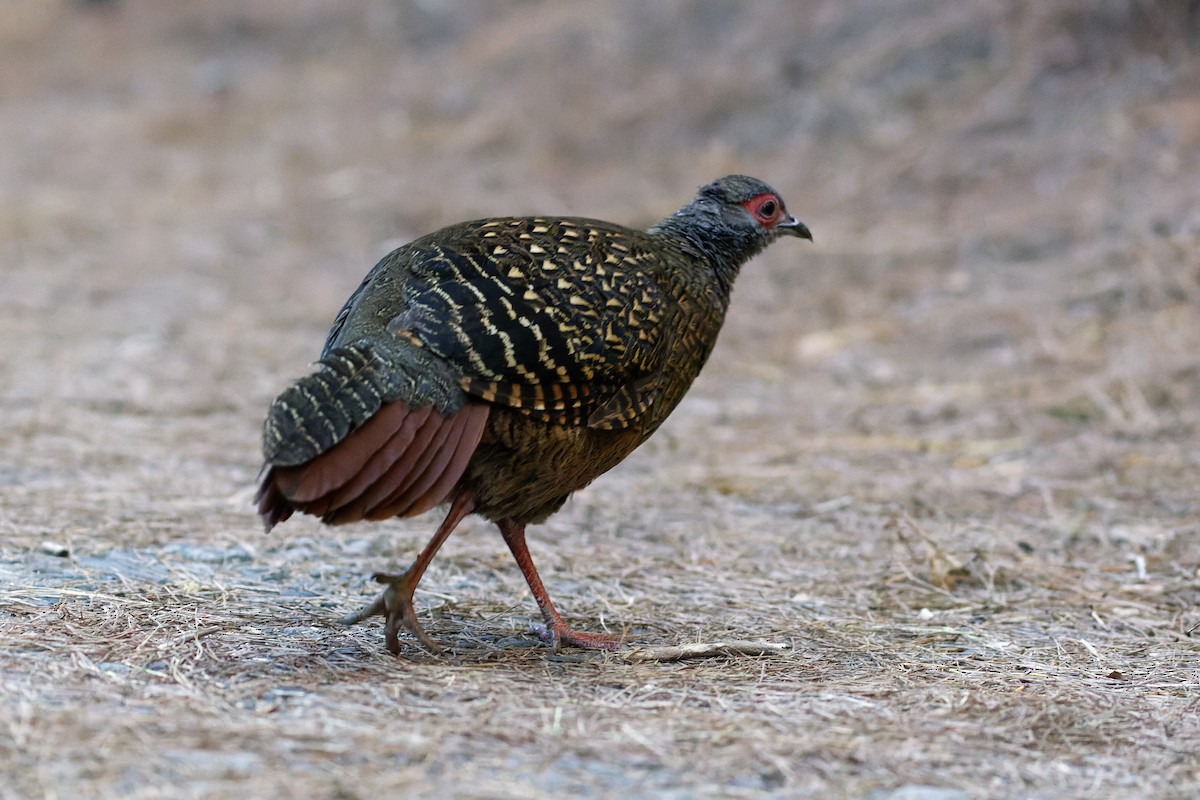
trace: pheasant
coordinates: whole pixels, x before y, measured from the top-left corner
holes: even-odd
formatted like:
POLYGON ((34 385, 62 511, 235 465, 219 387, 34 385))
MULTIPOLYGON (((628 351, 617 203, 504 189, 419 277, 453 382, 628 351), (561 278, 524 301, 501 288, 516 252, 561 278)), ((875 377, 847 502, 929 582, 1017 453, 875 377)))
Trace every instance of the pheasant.
POLYGON ((387 649, 399 654, 401 627, 435 652, 440 649, 417 621, 412 596, 430 561, 461 520, 472 512, 496 523, 524 576, 545 621, 538 634, 553 647, 616 649, 618 637, 575 631, 559 615, 542 582, 526 545, 526 525, 545 521, 574 493, 623 460, 661 425, 694 381, 715 344, 740 267, 782 234, 812 240, 809 228, 788 213, 779 194, 758 179, 732 174, 700 188, 692 202, 644 232, 593 219, 538 217, 484 219, 449 226, 392 251, 372 269, 335 318, 316 369, 276 397, 264 423, 264 464, 255 503, 268 531, 298 510, 330 524, 413 516, 447 503, 449 511, 413 564, 401 575, 377 573, 373 579, 386 587, 378 599, 343 621, 349 624, 384 615, 387 649))

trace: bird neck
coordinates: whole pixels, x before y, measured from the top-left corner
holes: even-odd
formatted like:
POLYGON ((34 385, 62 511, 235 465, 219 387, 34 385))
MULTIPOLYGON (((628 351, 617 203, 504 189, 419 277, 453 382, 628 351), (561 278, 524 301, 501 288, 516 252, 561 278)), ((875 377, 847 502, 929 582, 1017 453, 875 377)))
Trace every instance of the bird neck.
POLYGON ((676 242, 685 253, 709 265, 723 292, 728 296, 734 281, 740 272, 741 266, 765 247, 765 243, 758 237, 742 234, 730 228, 717 228, 689 214, 686 208, 648 229, 648 233, 676 242))

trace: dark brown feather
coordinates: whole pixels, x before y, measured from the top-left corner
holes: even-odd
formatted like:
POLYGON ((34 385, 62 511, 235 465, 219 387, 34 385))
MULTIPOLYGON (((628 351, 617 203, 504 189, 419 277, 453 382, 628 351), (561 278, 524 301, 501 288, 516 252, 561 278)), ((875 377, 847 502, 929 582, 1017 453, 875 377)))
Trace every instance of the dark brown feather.
POLYGON ((338 489, 361 470, 389 439, 392 432, 398 430, 405 420, 416 415, 427 416, 431 409, 426 407, 410 413, 408 406, 401 403, 392 403, 382 407, 362 425, 331 448, 310 461, 293 467, 276 467, 276 482, 283 494, 295 505, 312 502, 338 489))
MULTIPOLYGON (((423 457, 414 467, 411 479, 384 500, 368 510, 366 519, 385 519, 394 516, 409 516, 420 512, 418 502, 428 494, 439 481, 447 476, 446 471, 456 453, 461 449, 466 450, 467 459, 477 446, 479 436, 482 432, 482 423, 487 414, 487 407, 472 405, 445 419, 423 457), (473 442, 468 445, 464 440, 464 434, 474 426, 478 431, 473 442), (477 415, 481 418, 478 425, 471 425, 477 415)), ((432 507, 446 498, 444 493, 425 508, 432 507)), ((461 471, 454 478, 455 482, 462 475, 461 471)))
POLYGON ((414 501, 407 514, 414 515, 422 513, 445 501, 449 497, 457 483, 465 473, 469 462, 481 442, 490 414, 490 408, 482 404, 470 404, 456 415, 465 418, 459 442, 451 452, 450 457, 437 480, 421 497, 414 501))
MULTIPOLYGON (((396 402, 382 408, 381 413, 386 410, 394 428, 392 433, 381 426, 373 426, 371 433, 385 442, 360 468, 343 478, 344 482, 339 488, 317 499, 305 507, 305 512, 318 516, 322 516, 355 500, 375 484, 394 464, 411 444, 418 429, 426 423, 433 412, 428 406, 410 412, 405 404, 396 402)), ((367 423, 373 422, 378 416, 367 423)))
POLYGON ((367 519, 381 519, 391 515, 379 516, 380 510, 386 506, 391 505, 421 485, 437 454, 455 426, 450 420, 433 418, 423 428, 405 454, 365 497, 369 496, 369 502, 364 506, 363 517, 367 519))
POLYGON ((275 468, 271 467, 266 469, 262 477, 255 499, 258 513, 263 521, 265 528, 268 532, 277 524, 290 518, 293 512, 293 508, 285 499, 275 483, 273 475, 275 468))
POLYGON ((382 476, 357 498, 350 503, 335 511, 339 522, 347 522, 365 518, 369 512, 397 491, 401 491, 420 475, 426 454, 440 433, 444 434, 445 417, 433 412, 416 431, 411 443, 390 466, 382 476))
POLYGON ((265 473, 257 496, 259 511, 268 527, 288 518, 294 510, 323 517, 328 524, 417 514, 446 500, 464 472, 482 436, 490 408, 482 404, 469 404, 447 417, 426 406, 412 411, 401 401, 383 406, 372 418, 324 454, 307 463, 293 467, 272 467, 265 473))

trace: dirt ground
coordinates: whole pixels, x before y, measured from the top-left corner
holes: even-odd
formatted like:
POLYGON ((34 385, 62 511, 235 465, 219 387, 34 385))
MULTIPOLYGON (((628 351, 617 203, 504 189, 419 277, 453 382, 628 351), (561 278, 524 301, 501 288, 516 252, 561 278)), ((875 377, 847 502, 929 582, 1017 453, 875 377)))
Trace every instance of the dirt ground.
POLYGON ((894 0, 585 2, 380 0, 238 2, 6 0, 0 19, 0 761, 0 798, 797 797, 945 800, 968 798, 1192 798, 1200 791, 1200 11, 1192 0, 894 0), (538 613, 495 528, 469 520, 433 564, 416 597, 427 630, 450 648, 438 657, 409 640, 400 659, 385 653, 378 623, 342 629, 335 620, 373 597, 370 572, 404 567, 436 525, 435 517, 330 530, 304 518, 264 536, 250 506, 266 404, 315 357, 335 311, 375 260, 397 244, 453 221, 496 214, 575 213, 644 226, 673 211, 701 184, 733 171, 773 183, 817 240, 781 242, 743 271, 720 346, 687 400, 645 448, 530 532, 531 547, 557 603, 577 626, 626 635, 618 653, 549 652, 526 633, 538 613), (638 648, 733 639, 787 645, 779 654, 638 662, 638 648))

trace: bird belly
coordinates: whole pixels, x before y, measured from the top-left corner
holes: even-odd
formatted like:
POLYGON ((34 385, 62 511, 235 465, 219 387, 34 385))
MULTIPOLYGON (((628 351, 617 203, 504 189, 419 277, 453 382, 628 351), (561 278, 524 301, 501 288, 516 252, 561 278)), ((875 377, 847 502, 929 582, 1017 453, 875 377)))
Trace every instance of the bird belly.
POLYGON ((650 435, 651 431, 640 428, 616 430, 598 430, 581 426, 562 426, 534 419, 515 411, 494 406, 483 439, 469 463, 464 480, 474 485, 477 513, 491 520, 510 519, 523 523, 540 523, 559 509, 570 494, 586 486, 623 460, 650 435))

